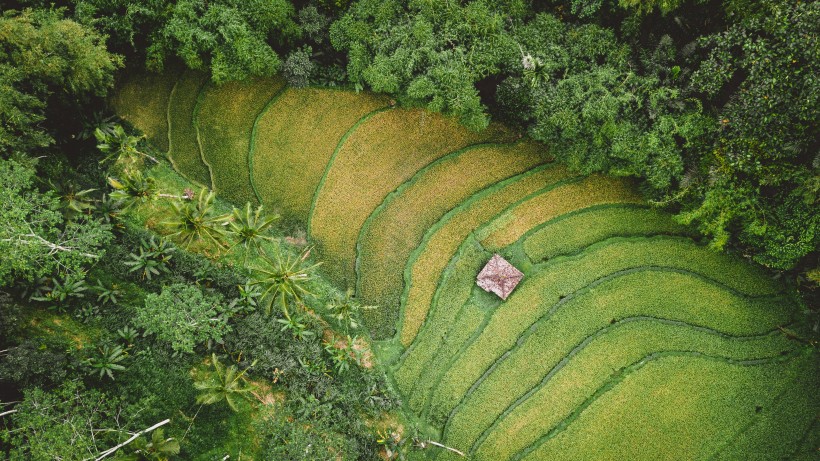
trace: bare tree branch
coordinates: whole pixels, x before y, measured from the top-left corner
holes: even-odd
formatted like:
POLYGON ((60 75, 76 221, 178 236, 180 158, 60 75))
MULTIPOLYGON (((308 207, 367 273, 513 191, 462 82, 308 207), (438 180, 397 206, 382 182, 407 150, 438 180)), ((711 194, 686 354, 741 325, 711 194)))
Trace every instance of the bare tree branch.
MULTIPOLYGON (((114 453, 121 448, 132 442, 140 436, 144 434, 152 431, 170 422, 169 418, 150 427, 138 432, 124 442, 101 453, 94 461, 99 461, 114 453)), ((92 458, 89 458, 84 461, 90 460, 92 458)))

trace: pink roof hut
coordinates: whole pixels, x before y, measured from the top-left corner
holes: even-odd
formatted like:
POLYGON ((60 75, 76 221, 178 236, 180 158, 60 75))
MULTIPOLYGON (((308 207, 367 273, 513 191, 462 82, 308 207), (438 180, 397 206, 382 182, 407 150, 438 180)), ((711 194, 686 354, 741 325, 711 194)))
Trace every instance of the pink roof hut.
POLYGON ((525 275, 497 253, 493 256, 477 276, 477 285, 488 292, 494 293, 504 300, 509 296, 525 275))

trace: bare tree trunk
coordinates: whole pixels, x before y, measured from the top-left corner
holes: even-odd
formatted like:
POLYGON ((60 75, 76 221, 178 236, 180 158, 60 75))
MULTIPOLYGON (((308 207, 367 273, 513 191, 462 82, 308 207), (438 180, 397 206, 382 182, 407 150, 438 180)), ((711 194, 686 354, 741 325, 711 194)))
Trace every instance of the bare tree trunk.
MULTIPOLYGON (((167 419, 148 428, 138 432, 130 438, 124 442, 101 453, 94 461, 99 461, 108 456, 114 453, 121 448, 132 442, 140 436, 144 434, 152 431, 170 422, 170 419, 167 419)), ((90 460, 92 458, 88 458, 86 461, 90 460)))
POLYGON ((428 441, 423 442, 423 444, 430 444, 444 449, 455 453, 465 458, 466 454, 456 449, 431 440, 426 440, 428 441))

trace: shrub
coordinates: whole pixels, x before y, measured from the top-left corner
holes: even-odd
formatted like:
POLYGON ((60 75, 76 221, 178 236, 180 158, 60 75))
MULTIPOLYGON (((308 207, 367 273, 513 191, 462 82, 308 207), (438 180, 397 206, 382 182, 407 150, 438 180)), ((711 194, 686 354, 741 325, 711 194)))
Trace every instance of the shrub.
POLYGON ((286 59, 282 68, 282 73, 290 85, 297 88, 307 86, 311 83, 311 78, 314 72, 315 64, 311 61, 312 49, 309 45, 291 52, 286 59))
POLYGON ((231 331, 221 297, 204 294, 200 288, 196 286, 177 283, 163 288, 159 295, 151 293, 146 296, 144 308, 137 311, 135 325, 156 335, 158 339, 169 343, 175 351, 192 352, 196 345, 209 340, 221 341, 223 335, 231 331))

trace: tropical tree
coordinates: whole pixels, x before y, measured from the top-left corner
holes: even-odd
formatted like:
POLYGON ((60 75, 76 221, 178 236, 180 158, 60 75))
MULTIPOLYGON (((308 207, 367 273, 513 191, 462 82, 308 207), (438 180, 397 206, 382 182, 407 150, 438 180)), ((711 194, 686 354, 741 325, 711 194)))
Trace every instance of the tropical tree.
POLYGON ((351 287, 344 295, 334 295, 325 306, 329 315, 336 323, 341 330, 345 332, 352 330, 358 329, 360 325, 359 320, 359 311, 376 309, 378 306, 368 305, 363 305, 356 300, 354 295, 354 291, 351 287))
POLYGON ((204 294, 198 286, 179 283, 163 287, 160 294, 146 294, 144 307, 138 310, 133 324, 156 335, 158 339, 169 343, 175 351, 192 353, 196 345, 208 341, 221 341, 223 335, 232 330, 228 323, 227 308, 223 305, 221 297, 204 294))
POLYGON ((122 63, 121 57, 108 52, 104 36, 93 28, 66 18, 64 8, 13 10, 15 4, 32 4, 28 2, 5 3, 0 20, 0 120, 0 154, 21 153, 38 153, 55 142, 53 134, 63 131, 68 122, 57 109, 61 106, 78 104, 92 95, 103 96, 113 83, 113 73, 122 63))
POLYGON ((143 137, 129 135, 121 125, 115 125, 113 129, 109 130, 105 130, 98 127, 94 132, 95 137, 98 143, 97 148, 107 156, 100 163, 107 162, 113 160, 117 166, 124 170, 128 170, 137 169, 143 167, 145 157, 155 163, 159 163, 157 159, 140 150, 138 146, 143 137))
POLYGON ((174 217, 165 223, 171 231, 170 237, 177 239, 187 250, 193 243, 202 243, 217 250, 226 248, 224 227, 228 224, 229 216, 217 215, 214 210, 215 192, 202 188, 196 200, 173 202, 174 217))
POLYGON ((305 297, 313 295, 308 287, 308 283, 311 279, 313 271, 320 263, 309 265, 305 262, 311 250, 307 249, 299 256, 289 253, 284 258, 280 248, 271 259, 268 255, 264 255, 259 259, 265 263, 263 267, 251 267, 252 274, 251 283, 261 288, 261 297, 267 313, 271 314, 273 305, 278 303, 281 307, 283 314, 289 317, 288 303, 292 302, 298 305, 303 305, 305 297))
POLYGON ((95 209, 95 199, 92 194, 97 190, 92 188, 80 190, 74 181, 67 180, 57 182, 49 181, 49 184, 59 197, 61 210, 66 218, 70 219, 80 214, 88 214, 95 209))
POLYGON ((250 400, 249 394, 254 390, 254 386, 250 385, 244 376, 249 369, 239 371, 235 364, 228 367, 221 364, 215 353, 211 355, 212 369, 207 371, 193 370, 192 375, 194 382, 194 387, 201 392, 197 397, 197 403, 208 405, 214 404, 224 400, 233 411, 238 411, 238 403, 239 399, 250 400))
POLYGON ((110 194, 111 198, 117 202, 117 207, 121 210, 126 210, 134 206, 152 201, 158 197, 158 193, 154 179, 149 177, 145 177, 140 170, 129 171, 124 173, 120 180, 109 176, 108 181, 109 185, 115 190, 110 194))
POLYGON ((129 273, 137 272, 141 273, 141 278, 150 280, 154 276, 160 275, 160 273, 169 271, 168 266, 169 261, 172 259, 175 248, 169 243, 161 238, 158 242, 153 235, 149 240, 142 240, 139 254, 131 252, 128 256, 128 260, 122 263, 129 267, 129 273))
POLYGON ((234 208, 227 228, 230 237, 234 242, 233 248, 240 247, 244 249, 243 264, 246 265, 250 253, 259 254, 263 253, 261 244, 266 241, 270 242, 274 239, 266 234, 271 228, 274 222, 280 218, 277 214, 269 217, 263 215, 263 208, 261 204, 253 211, 250 203, 246 203, 244 210, 234 208))
POLYGON ((120 363, 126 359, 127 354, 122 346, 111 346, 106 344, 98 348, 97 354, 87 359, 84 363, 90 368, 92 373, 99 373, 99 379, 107 375, 110 379, 114 380, 114 371, 123 371, 127 368, 120 363))

